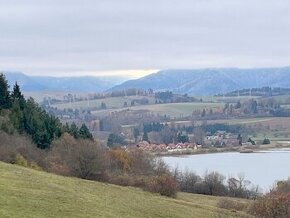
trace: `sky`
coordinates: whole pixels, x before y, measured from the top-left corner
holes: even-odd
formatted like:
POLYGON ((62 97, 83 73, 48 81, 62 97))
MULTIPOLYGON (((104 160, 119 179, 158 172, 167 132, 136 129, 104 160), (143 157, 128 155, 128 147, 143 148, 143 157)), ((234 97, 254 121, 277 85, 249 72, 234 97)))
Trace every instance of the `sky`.
POLYGON ((52 75, 56 76, 65 75, 126 75, 130 77, 139 77, 161 69, 179 68, 238 67, 244 68, 255 67, 290 66, 290 0, 284 0, 8 0, 0 0, 0 70, 19 71, 34 75, 52 75))

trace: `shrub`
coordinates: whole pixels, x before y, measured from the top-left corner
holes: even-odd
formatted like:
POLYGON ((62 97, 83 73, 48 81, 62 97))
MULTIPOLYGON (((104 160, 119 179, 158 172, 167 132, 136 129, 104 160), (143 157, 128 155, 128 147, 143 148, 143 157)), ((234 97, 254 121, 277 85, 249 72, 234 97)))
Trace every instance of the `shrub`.
POLYGON ((107 159, 107 154, 105 150, 101 148, 98 144, 90 140, 80 139, 76 139, 68 134, 64 134, 61 138, 57 140, 52 143, 52 148, 48 155, 47 161, 49 171, 60 174, 65 175, 73 176, 85 179, 102 180, 106 177, 107 159))
POLYGON ((287 179, 289 180, 281 181, 277 182, 277 185, 275 190, 274 191, 274 192, 281 193, 285 193, 290 194, 290 179, 287 179))
POLYGON ((270 144, 270 140, 267 138, 265 138, 262 143, 263 145, 270 144))
POLYGON ((36 170, 42 170, 42 169, 36 162, 32 161, 29 165, 30 168, 36 170))
POLYGON ((174 178, 167 174, 163 174, 163 175, 150 178, 146 183, 145 187, 144 189, 151 192, 158 193, 165 196, 171 197, 175 197, 178 189, 177 190, 177 185, 174 179, 174 178))
POLYGON ((20 157, 16 155, 20 155, 27 161, 28 165, 33 162, 37 163, 38 166, 44 166, 44 154, 45 152, 39 149, 33 144, 32 145, 31 141, 32 140, 27 137, 20 135, 16 133, 12 135, 7 134, 6 132, 0 131, 0 160, 9 163, 15 163, 15 157, 20 158, 20 157))
POLYGON ((16 154, 14 160, 13 162, 12 160, 12 163, 20 166, 27 167, 28 165, 27 161, 22 155, 18 154, 16 154))
POLYGON ((217 172, 213 172, 209 173, 207 171, 204 177, 204 183, 206 190, 205 194, 220 196, 222 196, 226 194, 227 190, 226 191, 226 187, 224 184, 225 177, 217 172))
POLYGON ((122 149, 115 149, 110 151, 111 161, 111 167, 115 169, 115 170, 126 171, 126 172, 131 170, 132 164, 132 160, 130 156, 129 152, 126 151, 122 149))
POLYGON ((289 218, 290 216, 290 195, 281 193, 277 194, 270 193, 263 197, 255 201, 251 206, 249 212, 253 215, 257 217, 266 218, 289 218))
POLYGON ((124 174, 120 175, 115 175, 110 177, 109 182, 113 184, 124 186, 131 186, 138 187, 142 188, 145 187, 147 177, 141 176, 136 176, 127 174, 124 174))
POLYGON ((249 204, 234 199, 226 198, 222 198, 218 201, 217 206, 217 207, 229 210, 239 211, 243 211, 247 210, 247 209, 249 205, 249 204))
POLYGON ((197 189, 198 185, 202 180, 202 178, 194 173, 192 172, 187 171, 179 174, 177 179, 178 181, 180 190, 186 192, 193 193, 197 193, 198 191, 197 189))

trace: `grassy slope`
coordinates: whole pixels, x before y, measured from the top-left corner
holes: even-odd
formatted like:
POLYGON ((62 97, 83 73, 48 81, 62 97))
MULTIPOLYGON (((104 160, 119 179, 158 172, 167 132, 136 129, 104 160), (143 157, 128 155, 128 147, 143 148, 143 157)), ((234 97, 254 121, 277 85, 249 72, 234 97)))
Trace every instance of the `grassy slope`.
MULTIPOLYGON (((204 109, 213 109, 213 111, 218 110, 220 110, 223 106, 223 104, 219 103, 205 103, 193 102, 191 103, 175 103, 161 104, 141 105, 142 106, 127 107, 133 110, 146 110, 151 112, 155 114, 164 115, 168 115, 172 117, 188 116, 192 115, 192 112, 197 110, 201 111, 204 109)), ((96 115, 102 115, 107 114, 113 111, 123 110, 124 108, 120 109, 116 109, 95 111, 92 112, 96 115)))
MULTIPOLYGON (((90 100, 89 102, 87 101, 72 102, 71 104, 69 103, 64 103, 54 104, 53 107, 57 107, 59 109, 69 109, 67 108, 78 109, 96 108, 100 108, 101 107, 101 103, 104 102, 106 105, 108 109, 115 108, 115 109, 119 108, 123 108, 124 102, 128 102, 127 103, 129 106, 131 102, 133 99, 140 99, 144 98, 144 96, 129 96, 127 97, 111 97, 102 99, 90 100)), ((146 98, 149 100, 149 104, 153 104, 155 103, 155 99, 151 97, 145 97, 146 98)))
POLYGON ((184 217, 245 217, 244 215, 226 210, 217 209, 216 205, 218 198, 206 196, 180 193, 176 199, 168 198, 142 191, 138 189, 129 187, 123 187, 73 178, 69 178, 46 173, 0 162, 0 217, 104 217, 184 217))

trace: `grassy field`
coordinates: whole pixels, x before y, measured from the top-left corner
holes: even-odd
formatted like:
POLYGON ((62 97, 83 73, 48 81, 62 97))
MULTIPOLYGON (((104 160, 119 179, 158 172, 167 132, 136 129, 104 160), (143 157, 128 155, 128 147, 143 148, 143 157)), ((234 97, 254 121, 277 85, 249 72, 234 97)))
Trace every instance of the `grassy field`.
POLYGON ((285 104, 287 105, 281 105, 282 108, 285 108, 290 109, 290 104, 285 104))
POLYGON ((193 111, 207 109, 211 109, 214 111, 222 108, 224 104, 216 103, 204 103, 200 102, 196 103, 192 102, 194 103, 181 103, 161 104, 148 105, 132 107, 131 109, 134 110, 147 110, 156 114, 164 115, 168 115, 172 117, 192 116, 193 111))
MULTIPOLYGON (((127 97, 113 97, 101 99, 92 100, 88 101, 81 101, 69 103, 64 103, 54 104, 53 106, 59 109, 66 109, 70 108, 75 109, 94 109, 102 107, 101 106, 101 104, 103 101, 106 105, 108 109, 112 109, 123 108, 125 101, 129 106, 133 99, 140 99, 145 98, 142 96, 129 96, 127 97)), ((149 104, 154 104, 155 102, 155 98, 151 97, 146 97, 149 101, 149 104)))
MULTIPOLYGON (((193 111, 201 111, 204 109, 212 109, 213 111, 218 110, 220 110, 223 106, 223 104, 219 103, 200 103, 192 102, 190 103, 175 103, 161 104, 143 105, 139 106, 129 107, 130 110, 145 110, 152 113, 162 115, 168 115, 173 118, 176 117, 176 118, 190 116, 192 115, 193 111)), ((102 115, 118 110, 114 110, 111 109, 107 110, 94 111, 92 112, 96 115, 102 115)))
POLYGON ((216 205, 219 198, 216 197, 179 193, 176 199, 164 197, 146 192, 140 190, 136 188, 116 186, 97 182, 59 176, 0 162, 0 217, 23 217, 34 217, 36 218, 47 217, 129 217, 135 218, 142 217, 180 217, 184 218, 189 217, 201 218, 214 217, 248 217, 243 213, 217 208, 216 205))
POLYGON ((217 102, 221 102, 226 103, 224 102, 231 103, 235 103, 239 100, 241 101, 245 101, 251 99, 256 99, 261 97, 257 96, 224 96, 226 97, 220 96, 216 96, 212 97, 211 96, 203 98, 203 99, 207 101, 217 102))
POLYGON ((281 104, 289 103, 287 104, 289 104, 290 99, 290 95, 281 95, 277 96, 273 96, 268 98, 273 98, 278 102, 281 104))

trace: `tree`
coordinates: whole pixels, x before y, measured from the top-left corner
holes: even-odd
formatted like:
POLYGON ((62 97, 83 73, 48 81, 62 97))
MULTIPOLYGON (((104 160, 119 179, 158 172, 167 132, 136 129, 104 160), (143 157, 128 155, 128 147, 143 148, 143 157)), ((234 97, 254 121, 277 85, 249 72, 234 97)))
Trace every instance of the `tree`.
POLYGON ((201 115, 203 117, 205 117, 206 113, 206 110, 204 108, 201 115))
POLYGON ((242 108, 240 107, 242 106, 240 100, 238 100, 235 106, 236 109, 242 108))
POLYGON ((106 103, 102 102, 101 105, 101 109, 106 109, 107 108, 106 103))
POLYGON ((194 128, 194 134, 195 142, 198 144, 203 145, 205 135, 206 135, 204 131, 201 127, 198 127, 194 128))
POLYGON ((216 172, 213 172, 209 173, 207 171, 204 177, 204 180, 206 191, 209 195, 225 195, 226 189, 224 185, 224 183, 225 177, 222 175, 216 172))
POLYGON ((11 94, 11 97, 14 101, 15 99, 19 99, 23 98, 23 96, 20 90, 20 88, 18 84, 16 83, 18 82, 16 82, 13 88, 13 90, 11 94))
POLYGON ((142 140, 145 141, 149 142, 147 141, 149 141, 148 133, 145 131, 143 134, 142 140))
POLYGON ((138 128, 134 128, 133 133, 135 141, 136 143, 138 138, 138 137, 140 134, 140 132, 138 128))
POLYGON ((25 130, 24 125, 24 114, 22 109, 21 108, 20 104, 18 100, 15 100, 12 105, 11 109, 10 110, 11 112, 9 116, 10 120, 13 125, 18 131, 21 135, 25 130))
POLYGON ((8 80, 7 82, 6 78, 2 72, 0 75, 0 110, 3 109, 9 109, 11 105, 11 102, 9 89, 8 80))
POLYGON ((121 146, 119 145, 124 145, 125 143, 125 141, 123 137, 119 135, 112 133, 111 133, 108 138, 107 142, 107 146, 113 148, 111 147, 121 146))
POLYGON ((268 144, 270 144, 271 143, 269 139, 267 138, 265 138, 262 143, 263 145, 268 144))
POLYGON ((93 140, 93 136, 86 125, 84 124, 82 124, 81 128, 79 130, 79 135, 78 133, 79 138, 88 139, 93 140))
POLYGON ((239 145, 242 145, 242 137, 240 133, 237 138, 237 139, 239 143, 239 145))
POLYGON ((70 127, 69 132, 69 134, 73 136, 73 137, 77 139, 78 137, 79 139, 79 130, 76 124, 73 122, 70 127))
POLYGON ((248 139, 248 143, 249 141, 252 145, 256 145, 255 141, 252 140, 251 137, 248 139))
POLYGON ((177 141, 183 143, 190 141, 189 140, 188 136, 187 135, 183 135, 180 131, 177 136, 177 141))

